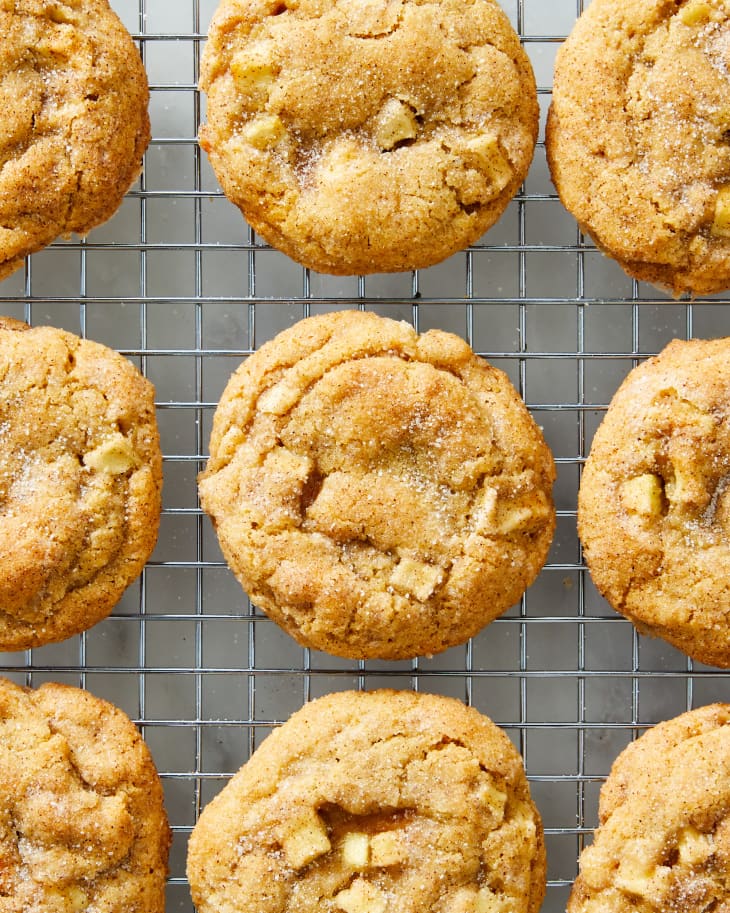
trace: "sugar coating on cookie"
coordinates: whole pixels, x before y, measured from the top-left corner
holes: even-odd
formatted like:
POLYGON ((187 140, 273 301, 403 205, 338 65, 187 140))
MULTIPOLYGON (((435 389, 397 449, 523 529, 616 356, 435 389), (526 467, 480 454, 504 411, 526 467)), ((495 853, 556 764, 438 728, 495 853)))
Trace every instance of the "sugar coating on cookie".
POLYGON ((724 0, 593 0, 558 53, 552 102, 546 133, 548 160, 561 199, 587 233, 631 275, 681 293, 707 294, 730 288, 730 5, 724 0))
POLYGON ((726 875, 730 861, 730 704, 716 704, 692 711, 655 726, 619 755, 601 792, 599 813, 600 823, 591 846, 584 850, 580 859, 580 871, 569 901, 567 913, 627 913, 631 911, 700 911, 727 908, 730 897, 726 875))
POLYGON ((409 324, 351 310, 304 320, 264 345, 233 374, 216 411, 210 445, 210 460, 200 478, 200 502, 213 519, 225 557, 252 599, 301 643, 342 656, 396 658, 437 652, 464 641, 516 602, 544 564, 555 525, 551 491, 555 471, 552 458, 539 430, 505 374, 478 358, 460 337, 434 329, 420 337, 409 324))
POLYGON ((154 388, 126 358, 102 345, 51 327, 33 327, 0 317, 0 621, 0 650, 18 650, 60 640, 86 629, 109 614, 127 586, 139 575, 155 544, 161 508, 162 463, 154 405, 154 388))
POLYGON ((170 835, 163 806, 162 786, 148 751, 132 722, 119 709, 79 689, 48 683, 36 691, 20 688, 6 679, 0 679, 0 895, 0 908, 25 913, 78 913, 101 909, 110 913, 164 913, 164 896, 170 835))
POLYGON ((504 733, 485 716, 453 699, 432 695, 382 690, 369 693, 345 692, 329 695, 305 706, 270 736, 204 811, 189 840, 188 873, 192 895, 199 913, 313 913, 324 910, 336 913, 497 913, 537 913, 545 890, 545 858, 541 821, 530 796, 520 756, 504 733))
POLYGON ((44 247, 60 235, 75 232, 83 235, 112 215, 140 170, 142 155, 149 141, 148 88, 142 60, 128 32, 105 0, 0 0, 0 135, 0 280, 21 266, 26 255, 44 247))
POLYGON ((593 442, 579 488, 578 527, 592 579, 614 608, 631 619, 642 632, 659 635, 694 658, 719 666, 730 665, 730 362, 730 339, 673 341, 662 353, 631 371, 615 395, 593 442))
POLYGON ((346 274, 407 270, 431 265, 474 242, 498 219, 526 175, 536 142, 538 113, 535 83, 529 61, 507 17, 492 0, 223 0, 214 16, 201 64, 201 88, 208 94, 207 122, 199 136, 225 192, 263 238, 302 264, 325 273, 346 274))

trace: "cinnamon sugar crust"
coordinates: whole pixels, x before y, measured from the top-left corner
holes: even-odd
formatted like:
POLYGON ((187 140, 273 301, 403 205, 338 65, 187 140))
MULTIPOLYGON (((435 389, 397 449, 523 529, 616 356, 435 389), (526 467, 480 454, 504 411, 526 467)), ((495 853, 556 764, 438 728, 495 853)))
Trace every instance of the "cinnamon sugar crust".
POLYGON ((161 508, 162 462, 154 405, 154 388, 127 359, 105 346, 50 327, 33 327, 0 317, 0 601, 0 650, 17 650, 61 640, 88 628, 109 614, 126 588, 140 573, 155 544, 161 508))
POLYGON ((726 0, 594 0, 581 17, 557 57, 552 103, 546 131, 547 152, 552 175, 562 201, 604 252, 616 259, 629 275, 670 289, 674 293, 708 294, 730 288, 730 6, 726 0))
POLYGON ((4 112, 0 124, 0 280, 22 266, 24 257, 44 247, 60 235, 85 234, 114 214, 141 167, 141 159, 150 139, 147 80, 141 58, 128 32, 105 0, 0 0, 0 108, 4 112))
POLYGON ((715 704, 686 713, 654 727, 628 746, 617 759, 600 794, 599 825, 591 845, 580 854, 580 873, 571 892, 567 913, 629 913, 634 910, 695 912, 728 907, 727 869, 730 862, 730 820, 728 816, 728 796, 730 792, 730 705, 715 704))
POLYGON ((613 398, 608 411, 595 436, 582 476, 578 504, 578 528, 588 566, 596 586, 616 610, 631 619, 641 632, 662 637, 687 654, 703 662, 724 667, 730 666, 730 369, 730 339, 673 341, 658 355, 631 371, 613 398))
POLYGON ((520 756, 504 733, 487 718, 453 699, 432 695, 380 690, 368 693, 342 692, 309 703, 266 739, 252 757, 204 811, 189 840, 188 873, 193 898, 200 913, 420 913, 484 913, 490 911, 537 913, 545 891, 545 854, 541 820, 531 799, 520 756))
POLYGON ((209 461, 199 483, 201 503, 213 520, 225 558, 252 599, 301 643, 342 656, 394 658, 434 653, 463 642, 515 603, 543 566, 554 530, 555 519, 551 491, 556 469, 539 430, 505 374, 482 361, 458 336, 434 330, 419 336, 410 325, 353 310, 305 319, 263 346, 236 371, 223 394, 214 418, 209 461))
POLYGON ((45 684, 36 691, 18 687, 6 679, 0 679, 0 905, 3 913, 76 913, 100 909, 108 913, 164 913, 164 896, 170 833, 163 805, 162 787, 149 752, 132 722, 119 709, 79 689, 57 684, 45 684))
POLYGON ((499 217, 523 181, 532 158, 537 134, 538 109, 535 82, 530 64, 507 17, 493 0, 290 0, 223 0, 214 16, 201 63, 201 88, 208 94, 207 121, 199 138, 227 195, 264 239, 302 264, 324 273, 347 274, 406 270, 431 265, 477 240, 499 217))

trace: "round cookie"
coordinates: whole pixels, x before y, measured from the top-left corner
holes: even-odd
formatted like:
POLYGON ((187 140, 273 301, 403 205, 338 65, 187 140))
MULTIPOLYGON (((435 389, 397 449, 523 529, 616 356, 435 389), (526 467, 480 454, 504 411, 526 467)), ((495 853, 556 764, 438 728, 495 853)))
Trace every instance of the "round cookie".
POLYGON ((596 434, 583 472, 578 501, 578 528, 592 579, 613 607, 633 621, 641 632, 660 636, 694 658, 717 666, 730 667, 730 368, 730 339, 673 341, 660 354, 633 369, 617 391, 596 434))
POLYGON ((505 734, 487 718, 450 697, 387 691, 335 693, 308 704, 266 739, 252 757, 202 813, 189 841, 188 876, 198 913, 313 913, 325 910, 335 913, 477 913, 495 910, 537 913, 545 891, 545 855, 540 817, 531 800, 521 758, 505 734))
POLYGON ((592 0, 557 55, 552 104, 545 136, 551 173, 562 202, 601 249, 615 259, 632 276, 680 293, 707 294, 730 288, 730 8, 725 0, 592 0))
POLYGON ((105 0, 1 0, 0 7, 0 106, 4 114, 0 123, 0 280, 23 265, 23 257, 46 246, 59 235, 85 234, 112 215, 138 173, 150 136, 147 81, 141 58, 128 32, 105 0))
POLYGON ((155 415, 153 387, 126 358, 102 345, 50 327, 31 327, 0 317, 0 566, 0 650, 17 650, 61 640, 86 629, 109 614, 123 592, 140 573, 155 544, 161 507, 162 463, 155 415))
POLYGON ((474 242, 498 219, 526 176, 534 151, 538 122, 536 86, 530 63, 506 16, 494 0, 328 0, 223 0, 214 16, 201 64, 201 88, 208 94, 208 124, 201 129, 200 141, 227 196, 262 237, 303 265, 328 274, 348 274, 399 271, 430 266, 474 242))
POLYGON ((0 678, 0 854, 0 908, 25 913, 79 913, 88 909, 118 913, 164 913, 164 895, 170 834, 163 805, 162 787, 150 754, 132 722, 119 709, 76 688, 50 683, 33 692, 0 678))
POLYGON ((730 705, 717 704, 683 714, 648 731, 619 755, 601 792, 599 812, 600 823, 592 845, 582 852, 579 873, 568 904, 568 913, 619 913, 680 910, 688 913, 727 908, 730 898, 727 879, 730 849, 730 705))
POLYGON ((252 599, 302 644, 346 657, 395 659, 438 652, 468 639, 518 600, 545 562, 555 523, 551 492, 555 471, 552 457, 535 423, 506 376, 482 360, 457 336, 434 329, 419 337, 410 325, 363 312, 349 311, 308 318, 280 334, 245 361, 228 382, 215 415, 206 470, 200 475, 200 501, 214 522, 225 558, 252 599))

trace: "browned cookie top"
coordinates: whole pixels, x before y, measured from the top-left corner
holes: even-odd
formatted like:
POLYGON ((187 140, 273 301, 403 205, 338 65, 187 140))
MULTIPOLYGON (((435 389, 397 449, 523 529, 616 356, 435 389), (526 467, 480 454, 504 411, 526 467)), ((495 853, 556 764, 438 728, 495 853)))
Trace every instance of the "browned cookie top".
POLYGON ((558 55, 551 110, 547 130, 548 155, 555 184, 565 205, 602 248, 635 277, 668 287, 675 292, 708 293, 730 288, 730 6, 726 0, 593 0, 558 55))
POLYGON ((51 327, 31 327, 0 318, 0 588, 0 650, 20 649, 60 640, 86 629, 109 614, 125 589, 140 572, 155 545, 161 506, 162 462, 155 416, 153 387, 128 360, 107 347, 51 327))
POLYGON ((730 705, 716 704, 683 714, 649 731, 620 754, 600 795, 600 824, 592 845, 581 854, 580 869, 568 906, 568 913, 666 913, 671 910, 686 913, 726 909, 730 899, 727 877, 730 855, 730 705))
POLYGON ((84 234, 113 214, 140 169, 142 155, 149 141, 148 94, 147 81, 138 50, 106 0, 0 0, 0 179, 0 280, 22 265, 23 257, 49 244, 59 235, 74 232, 84 234))
POLYGON ((81 913, 86 910, 110 913, 164 913, 164 893, 170 835, 163 806, 162 788, 150 755, 132 722, 118 708, 75 688, 48 683, 35 692, 20 688, 5 679, 0 679, 0 909, 5 913, 81 913))
POLYGON ((593 580, 615 609, 630 617, 643 631, 659 635, 698 660, 722 666, 730 666, 730 339, 674 341, 657 357, 648 360, 632 371, 618 390, 597 433, 581 481, 578 509, 579 531, 593 580))
POLYGON ((223 0, 213 19, 201 67, 201 86, 208 95, 208 122, 199 136, 225 192, 266 240, 308 267, 334 274, 403 270, 431 265, 478 239, 498 218, 528 172, 537 133, 537 97, 531 66, 506 16, 492 0, 223 0))
POLYGON ((248 359, 230 379, 215 415, 208 466, 200 479, 201 503, 214 521, 225 556, 253 600, 302 643, 343 656, 395 658, 437 652, 465 640, 515 603, 545 562, 555 523, 551 494, 554 472, 552 457, 538 429, 506 375, 476 356, 462 339, 436 329, 420 336, 408 324, 353 310, 308 318, 276 337, 248 359))
POLYGON ((265 740, 251 759, 204 811, 189 841, 188 872, 193 898, 200 913, 448 913, 537 913, 545 890, 545 858, 541 821, 530 797, 521 759, 507 737, 489 719, 451 698, 403 692, 377 691, 369 693, 343 692, 311 702, 265 740))

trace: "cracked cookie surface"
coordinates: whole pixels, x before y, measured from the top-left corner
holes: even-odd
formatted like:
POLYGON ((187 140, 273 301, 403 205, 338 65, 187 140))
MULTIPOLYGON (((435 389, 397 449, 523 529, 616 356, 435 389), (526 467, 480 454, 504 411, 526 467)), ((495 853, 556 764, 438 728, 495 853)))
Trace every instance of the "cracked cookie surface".
POLYGON ((200 478, 200 502, 213 520, 226 560, 253 600, 302 644, 348 657, 400 658, 437 652, 464 641, 515 603, 539 572, 547 555, 555 524, 551 492, 555 472, 552 458, 539 430, 505 374, 482 361, 460 337, 434 329, 419 337, 410 325, 351 310, 305 319, 263 346, 234 373, 215 412, 208 465, 200 478))
POLYGON ((161 507, 162 464, 155 413, 153 387, 126 358, 102 345, 51 327, 33 327, 0 317, 0 595, 0 650, 18 650, 60 640, 86 629, 109 614, 127 586, 139 575, 155 544, 161 507))
POLYGON ((141 58, 129 34, 105 0, 0 0, 0 106, 4 112, 0 127, 0 280, 23 265, 23 258, 51 243, 58 236, 74 232, 83 235, 112 215, 140 170, 143 153, 149 141, 148 88, 141 58))
POLYGON ((592 579, 614 608, 631 619, 642 632, 661 636, 695 659, 727 668, 730 662, 730 339, 673 341, 662 353, 631 371, 615 395, 595 436, 582 478, 578 506, 578 527, 592 579))
POLYGON ((602 250, 617 260, 629 275, 682 293, 705 294, 730 288, 730 4, 723 0, 593 0, 558 53, 552 102, 546 130, 546 145, 551 172, 562 201, 602 250))
POLYGON ((47 683, 36 691, 20 688, 6 679, 0 679, 0 912, 5 913, 76 913, 87 910, 103 910, 109 913, 163 913, 168 850, 170 839, 160 781, 146 746, 131 721, 119 709, 77 688, 47 683))
POLYGON ((302 264, 325 273, 348 274, 407 270, 434 264, 478 239, 499 217, 526 176, 536 142, 538 109, 535 83, 530 64, 508 19, 492 0, 230 0, 223 0, 213 19, 201 66, 201 88, 208 94, 207 122, 199 136, 227 196, 266 240, 302 264))
POLYGON ((579 873, 570 898, 567 913, 613 913, 682 911, 686 913, 726 909, 730 898, 726 876, 730 859, 730 705, 716 704, 692 711, 653 727, 619 755, 601 792, 599 812, 600 824, 592 845, 582 852, 579 873))
POLYGON ((187 874, 199 913, 434 913, 537 913, 545 890, 545 859, 541 820, 530 798, 521 758, 505 734, 485 716, 453 699, 433 695, 384 690, 332 694, 306 705, 270 736, 204 811, 190 838, 187 874))

